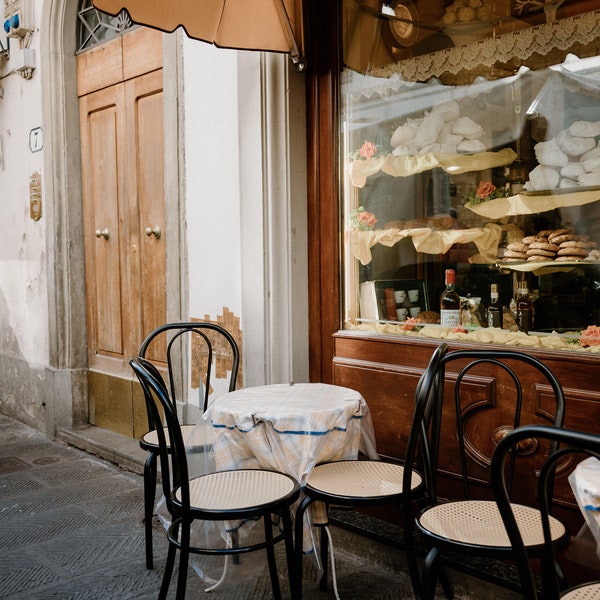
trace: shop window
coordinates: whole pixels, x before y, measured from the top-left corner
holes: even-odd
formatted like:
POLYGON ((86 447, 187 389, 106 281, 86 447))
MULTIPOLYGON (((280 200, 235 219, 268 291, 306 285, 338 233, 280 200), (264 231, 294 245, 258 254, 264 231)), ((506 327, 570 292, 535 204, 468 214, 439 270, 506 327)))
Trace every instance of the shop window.
POLYGON ((554 2, 552 13, 539 2, 484 2, 425 3, 393 2, 387 5, 401 17, 393 41, 388 36, 395 31, 374 3, 346 1, 344 17, 344 72, 341 79, 340 145, 343 159, 344 271, 344 328, 375 332, 569 350, 593 350, 600 342, 595 326, 600 325, 600 65, 599 49, 600 11, 590 11, 587 2, 554 2), (457 328, 440 325, 440 301, 448 268, 456 272, 456 288, 461 298, 461 323, 457 328), (443 18, 454 5, 491 8, 490 19, 476 19, 461 38, 443 18), (488 327, 487 311, 493 284, 504 308, 501 327, 488 327), (520 322, 516 304, 518 291, 525 287, 533 304, 533 319, 527 326, 520 322))

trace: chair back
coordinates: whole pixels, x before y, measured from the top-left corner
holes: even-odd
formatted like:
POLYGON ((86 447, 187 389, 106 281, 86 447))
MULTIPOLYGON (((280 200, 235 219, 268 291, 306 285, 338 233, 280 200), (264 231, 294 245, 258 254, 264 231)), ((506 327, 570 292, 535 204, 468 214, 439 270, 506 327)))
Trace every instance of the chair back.
POLYGON ((130 364, 140 383, 143 391, 148 415, 156 422, 161 422, 160 413, 164 414, 165 427, 168 432, 168 439, 162 426, 156 429, 158 440, 162 485, 167 508, 170 513, 174 518, 190 508, 189 473, 185 446, 174 400, 170 398, 168 388, 156 366, 146 359, 139 357, 130 359, 130 364), (173 503, 172 491, 178 486, 181 490, 181 508, 173 503))
POLYGON ((511 350, 464 350, 447 352, 447 347, 435 353, 417 388, 414 418, 407 446, 405 476, 409 482, 413 469, 420 469, 424 475, 426 492, 429 503, 437 503, 439 493, 441 498, 461 499, 492 498, 489 483, 491 459, 498 441, 508 432, 522 425, 538 422, 560 427, 564 419, 564 393, 558 380, 546 365, 531 355, 511 350))
MULTIPOLYGON (((556 568, 555 547, 551 540, 549 518, 551 510, 555 472, 560 473, 563 478, 571 471, 570 467, 576 463, 574 455, 583 458, 590 455, 600 460, 600 436, 576 431, 541 425, 526 425, 511 431, 500 441, 493 455, 491 467, 491 480, 495 498, 512 545, 520 580, 522 597, 531 600, 539 598, 535 576, 518 527, 510 499, 507 463, 515 456, 519 456, 520 448, 532 440, 538 441, 545 440, 549 441, 550 450, 539 472, 538 481, 533 483, 541 512, 544 537, 544 551, 541 556, 541 573, 543 596, 544 600, 557 600, 561 595, 560 584, 556 568)), ((598 597, 581 595, 577 597, 598 597)))
MULTIPOLYGON (((153 362, 156 367, 166 373, 169 387, 169 396, 173 402, 177 400, 184 403, 188 401, 189 390, 198 388, 200 399, 199 405, 202 412, 206 412, 214 382, 223 380, 223 393, 235 390, 238 377, 240 358, 239 348, 234 336, 221 326, 210 322, 187 322, 169 323, 157 328, 148 335, 140 347, 139 357, 153 362)), ((156 429, 158 424, 151 421, 149 416, 149 430, 156 429)))

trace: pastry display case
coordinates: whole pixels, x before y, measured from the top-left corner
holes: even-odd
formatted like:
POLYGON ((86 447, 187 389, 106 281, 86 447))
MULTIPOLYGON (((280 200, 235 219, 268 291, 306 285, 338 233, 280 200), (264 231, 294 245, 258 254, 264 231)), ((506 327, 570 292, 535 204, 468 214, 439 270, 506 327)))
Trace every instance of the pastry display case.
MULTIPOLYGON (((581 3, 490 2, 486 0, 460 0, 450 3, 429 3, 428 26, 420 20, 418 4, 404 2, 395 15, 402 15, 401 24, 413 19, 414 28, 399 52, 381 35, 378 52, 359 49, 356 18, 351 0, 345 23, 346 62, 356 66, 343 69, 340 82, 340 139, 343 236, 343 321, 346 330, 416 337, 593 353, 600 350, 600 240, 600 59, 594 49, 600 24, 600 11, 584 11, 581 3), (440 298, 446 269, 456 270, 456 289, 461 297, 461 324, 455 328, 439 325, 440 298), (412 316, 404 300, 391 307, 401 281, 421 281, 422 303, 412 316), (516 293, 525 287, 533 305, 533 321, 525 332, 518 322, 516 293), (492 283, 497 287, 503 310, 502 327, 488 328, 487 310, 492 283), (461 23, 459 13, 474 18, 461 23), (434 51, 425 53, 426 39, 434 51)), ((388 5, 393 12, 398 2, 388 5)))

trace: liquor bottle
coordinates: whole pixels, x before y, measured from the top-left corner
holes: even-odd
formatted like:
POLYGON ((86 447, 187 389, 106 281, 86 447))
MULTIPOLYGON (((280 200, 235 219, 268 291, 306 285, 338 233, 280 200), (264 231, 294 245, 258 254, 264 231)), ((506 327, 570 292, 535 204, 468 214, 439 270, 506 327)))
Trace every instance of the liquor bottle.
POLYGON ((445 281, 446 287, 440 298, 440 322, 442 326, 453 327, 460 325, 460 319, 461 303, 460 298, 455 289, 455 283, 456 273, 452 268, 445 271, 445 281))
POLYGON ((497 284, 491 284, 490 300, 490 304, 487 310, 487 321, 488 327, 492 327, 501 328, 503 321, 503 307, 499 300, 497 284))
POLYGON ((526 333, 533 327, 533 306, 529 294, 528 288, 526 283, 522 282, 519 287, 516 302, 516 306, 517 324, 520 330, 526 333))

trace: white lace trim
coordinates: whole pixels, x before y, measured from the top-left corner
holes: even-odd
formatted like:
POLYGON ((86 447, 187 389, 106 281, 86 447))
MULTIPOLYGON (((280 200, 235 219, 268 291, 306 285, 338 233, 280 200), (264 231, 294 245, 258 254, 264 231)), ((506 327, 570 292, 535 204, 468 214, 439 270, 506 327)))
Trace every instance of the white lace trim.
POLYGON ((577 44, 585 46, 600 38, 600 10, 559 20, 555 22, 536 26, 509 33, 493 38, 484 39, 468 45, 455 47, 397 62, 373 71, 369 74, 380 77, 388 77, 399 74, 404 81, 426 81, 433 77, 441 77, 445 74, 457 75, 463 72, 477 71, 480 75, 483 66, 491 70, 497 65, 504 63, 525 63, 536 55, 546 56, 553 50, 568 52, 577 44))

